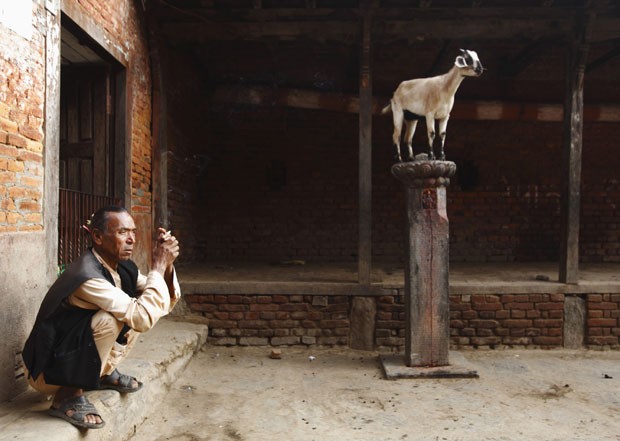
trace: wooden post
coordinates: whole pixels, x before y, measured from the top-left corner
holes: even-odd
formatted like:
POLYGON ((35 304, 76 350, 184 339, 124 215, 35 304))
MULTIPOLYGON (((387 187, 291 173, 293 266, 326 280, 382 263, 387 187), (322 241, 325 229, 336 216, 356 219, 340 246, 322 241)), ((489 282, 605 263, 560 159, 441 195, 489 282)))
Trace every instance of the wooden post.
POLYGON ((153 122, 152 137, 153 153, 152 170, 153 204, 152 210, 153 216, 153 224, 155 228, 159 227, 170 228, 168 204, 168 181, 167 116, 167 100, 165 90, 165 67, 166 59, 159 26, 156 19, 156 9, 148 9, 147 13, 149 36, 149 43, 151 47, 151 63, 153 87, 153 105, 152 118, 153 122))
POLYGON ((560 254, 559 281, 563 283, 577 283, 579 278, 579 244, 581 172, 583 117, 583 83, 588 51, 587 38, 588 30, 592 21, 590 16, 579 28, 577 38, 571 42, 568 49, 566 94, 564 109, 564 121, 562 167, 561 223, 560 234, 560 254))
POLYGON ((448 365, 450 328, 449 311, 449 224, 447 214, 446 188, 456 171, 455 163, 447 161, 430 161, 425 160, 394 164, 391 173, 404 184, 407 192, 407 215, 408 219, 407 240, 407 254, 405 274, 405 308, 406 322, 405 345, 405 365, 411 367, 435 367, 448 365))
POLYGON ((362 40, 360 60, 359 119, 359 183, 359 208, 358 223, 359 233, 358 256, 358 280, 360 284, 370 285, 371 279, 371 232, 372 214, 371 210, 372 182, 372 90, 371 63, 371 33, 372 19, 367 5, 364 10, 362 25, 362 40))

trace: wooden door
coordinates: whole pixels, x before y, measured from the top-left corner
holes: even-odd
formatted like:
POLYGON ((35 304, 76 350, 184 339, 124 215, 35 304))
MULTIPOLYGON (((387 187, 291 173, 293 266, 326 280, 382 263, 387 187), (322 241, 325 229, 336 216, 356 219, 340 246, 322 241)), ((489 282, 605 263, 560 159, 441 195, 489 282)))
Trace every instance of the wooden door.
POLYGON ((112 139, 110 121, 111 121, 112 97, 109 72, 107 66, 89 66, 64 68, 61 75, 60 138, 60 187, 88 194, 103 196, 111 196, 113 179, 113 150, 110 145, 112 139))

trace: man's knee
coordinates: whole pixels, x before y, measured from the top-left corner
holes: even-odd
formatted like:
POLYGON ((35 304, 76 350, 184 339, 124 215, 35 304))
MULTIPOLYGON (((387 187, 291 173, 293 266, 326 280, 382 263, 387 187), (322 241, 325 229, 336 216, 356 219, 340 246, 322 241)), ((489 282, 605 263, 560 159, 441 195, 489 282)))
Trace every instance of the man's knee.
POLYGON ((111 314, 100 309, 91 319, 91 328, 93 332, 93 337, 95 338, 103 336, 112 336, 117 337, 123 327, 124 323, 118 320, 111 314))

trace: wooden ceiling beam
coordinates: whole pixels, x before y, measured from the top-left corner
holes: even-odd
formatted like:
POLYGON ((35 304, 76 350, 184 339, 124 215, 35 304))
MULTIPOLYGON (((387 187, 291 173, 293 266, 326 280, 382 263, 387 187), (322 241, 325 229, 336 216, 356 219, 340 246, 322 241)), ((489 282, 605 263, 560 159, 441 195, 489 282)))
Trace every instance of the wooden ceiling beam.
MULTIPOLYGON (((581 10, 555 7, 505 8, 479 7, 451 9, 426 7, 414 8, 372 8, 373 22, 373 37, 379 42, 407 39, 414 41, 429 39, 475 39, 479 40, 498 39, 520 39, 524 41, 535 41, 542 38, 549 39, 569 38, 574 31, 574 23, 581 10)), ((184 41, 194 39, 198 42, 217 40, 244 40, 274 37, 281 38, 324 37, 328 39, 346 37, 359 37, 359 26, 363 10, 355 8, 305 8, 271 9, 262 7, 257 9, 185 9, 167 5, 157 12, 157 18, 169 38, 184 41)), ((591 42, 620 39, 620 16, 597 14, 597 23, 592 31, 591 42)))
POLYGON ((513 57, 502 62, 499 68, 499 75, 505 78, 512 78, 517 76, 533 63, 537 57, 544 53, 554 42, 547 40, 537 40, 524 48, 520 53, 513 57))
MULTIPOLYGON (((213 98, 213 103, 234 105, 279 106, 305 109, 352 113, 359 113, 359 97, 355 95, 286 88, 276 89, 264 86, 221 86, 216 89, 213 98)), ((563 122, 563 104, 547 103, 542 103, 457 100, 451 114, 451 120, 510 121, 524 121, 563 122)), ((584 105, 584 120, 588 122, 620 122, 620 106, 603 104, 584 105)), ((372 112, 374 116, 379 116, 382 107, 389 101, 389 97, 373 97, 372 112)))
POLYGON ((620 45, 614 48, 590 63, 586 67, 585 72, 588 73, 602 66, 614 58, 620 56, 620 45))
POLYGON ((314 40, 326 41, 335 40, 356 43, 359 35, 359 23, 327 22, 316 23, 308 22, 279 22, 277 23, 213 23, 206 26, 202 24, 164 24, 162 28, 165 35, 171 42, 180 43, 200 44, 215 41, 253 40, 275 38, 284 40, 308 38, 314 40))

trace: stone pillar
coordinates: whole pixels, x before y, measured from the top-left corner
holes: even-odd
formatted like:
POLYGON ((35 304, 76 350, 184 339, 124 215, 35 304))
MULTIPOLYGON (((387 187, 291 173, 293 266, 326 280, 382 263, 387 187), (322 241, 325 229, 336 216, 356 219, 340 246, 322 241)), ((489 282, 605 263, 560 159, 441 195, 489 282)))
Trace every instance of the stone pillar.
POLYGON ((416 160, 416 161, 394 164, 391 170, 392 174, 405 185, 407 200, 407 255, 405 271, 405 304, 406 320, 405 365, 411 367, 436 367, 448 365, 450 328, 449 313, 449 225, 446 207, 446 188, 456 171, 456 164, 449 161, 416 160))

